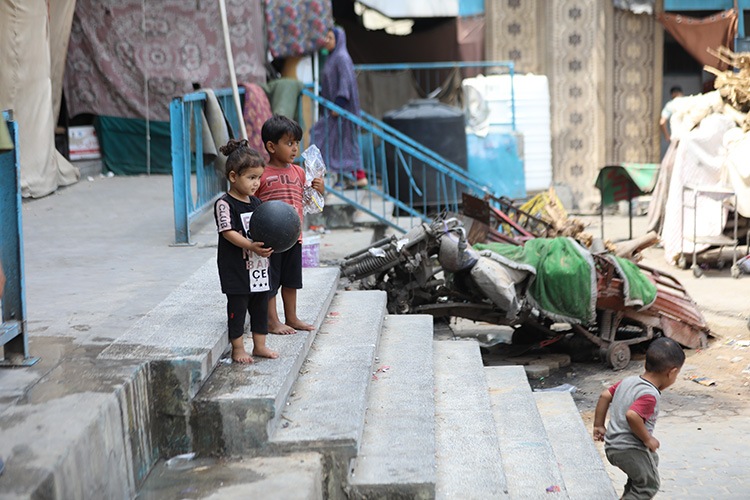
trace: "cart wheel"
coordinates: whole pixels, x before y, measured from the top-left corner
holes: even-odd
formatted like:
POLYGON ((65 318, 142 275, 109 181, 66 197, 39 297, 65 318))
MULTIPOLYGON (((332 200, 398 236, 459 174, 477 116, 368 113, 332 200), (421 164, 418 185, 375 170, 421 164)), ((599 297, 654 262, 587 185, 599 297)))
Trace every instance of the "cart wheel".
POLYGON ((736 264, 731 267, 731 274, 732 278, 737 279, 740 277, 741 273, 738 264, 737 266, 736 264))
POLYGON ((679 268, 684 270, 687 269, 687 263, 686 259, 683 254, 682 256, 680 256, 678 260, 678 264, 679 268))
POLYGON ((692 266, 692 271, 695 278, 699 278, 703 275, 703 271, 701 267, 699 266, 694 266, 693 268, 692 266))
POLYGON ((627 344, 620 342, 613 342, 607 350, 606 359, 609 366, 614 370, 623 370, 628 364, 631 357, 630 349, 627 344))

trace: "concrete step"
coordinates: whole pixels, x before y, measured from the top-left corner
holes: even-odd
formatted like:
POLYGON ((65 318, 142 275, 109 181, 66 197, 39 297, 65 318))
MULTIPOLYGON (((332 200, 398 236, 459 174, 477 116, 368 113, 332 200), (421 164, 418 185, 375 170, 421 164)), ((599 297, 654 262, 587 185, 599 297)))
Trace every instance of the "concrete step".
MULTIPOLYGON (((353 227, 353 216, 357 209, 346 200, 341 198, 335 194, 331 193, 329 189, 325 196, 325 204, 322 212, 315 214, 309 214, 305 216, 307 222, 312 226, 317 226, 321 225, 328 229, 341 229, 353 227)), ((348 197, 348 191, 344 190, 344 195, 348 197)))
POLYGON ((475 341, 434 341, 435 392, 436 482, 436 498, 487 499, 510 498, 504 472, 497 434, 491 408, 487 382, 478 345, 475 341))
POLYGON ((63 361, 52 369, 17 402, 0 413, 0 456, 6 465, 0 480, 0 499, 42 498, 56 500, 75 498, 132 498, 138 485, 145 477, 158 454, 158 448, 152 441, 150 432, 152 424, 149 408, 148 366, 140 363, 93 359, 83 352, 63 361))
POLYGON ((535 392, 534 396, 549 439, 560 467, 569 498, 576 500, 600 499, 604 500, 618 498, 601 458, 594 444, 591 434, 584 424, 570 394, 566 392, 535 392))
MULTIPOLYGON (((267 443, 271 429, 275 426, 315 336, 315 332, 300 331, 293 335, 268 335, 267 346, 280 354, 277 359, 256 358, 254 363, 246 365, 230 363, 218 366, 191 403, 190 427, 193 438, 193 449, 202 455, 213 454, 232 456, 255 453, 267 443)), ((303 270, 304 287, 297 293, 297 308, 299 317, 319 329, 335 293, 338 276, 338 268, 307 268, 303 270)), ((283 318, 283 300, 277 299, 278 314, 283 318)))
POLYGON ((337 498, 342 496, 350 461, 356 456, 363 431, 368 386, 372 377, 374 359, 386 310, 386 293, 379 291, 342 291, 337 293, 331 304, 327 318, 320 330, 301 370, 280 420, 268 444, 275 453, 303 450, 324 451, 330 466, 329 496, 337 498))
POLYGON ((194 498, 232 500, 243 500, 257 498, 276 498, 288 500, 323 500, 324 471, 323 457, 316 453, 299 453, 281 457, 262 457, 240 460, 196 459, 173 465, 162 460, 157 464, 137 496, 139 500, 183 499, 194 498))
POLYGON ((504 469, 511 498, 526 499, 541 499, 568 498, 560 470, 541 418, 523 366, 495 366, 485 368, 503 463, 504 469))
POLYGON ((373 227, 382 226, 383 222, 364 211, 356 209, 349 200, 355 201, 369 210, 393 221, 394 203, 386 200, 380 195, 372 190, 359 188, 360 189, 346 189, 335 194, 329 190, 325 198, 325 204, 321 213, 306 216, 308 224, 313 226, 322 225, 329 229, 351 228, 357 226, 373 227), (340 193, 345 199, 340 198, 340 193))
POLYGON ((404 498, 435 498, 435 423, 433 361, 432 317, 424 315, 386 316, 375 365, 376 371, 370 384, 364 430, 360 447, 349 477, 348 498, 357 499, 404 498))

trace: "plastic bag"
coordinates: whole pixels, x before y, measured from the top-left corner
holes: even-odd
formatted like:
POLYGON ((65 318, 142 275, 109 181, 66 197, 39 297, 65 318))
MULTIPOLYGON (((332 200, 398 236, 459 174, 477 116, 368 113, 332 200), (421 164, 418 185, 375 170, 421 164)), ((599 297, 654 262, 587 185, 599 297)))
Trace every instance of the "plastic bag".
POLYGON ((321 154, 317 146, 311 145, 301 154, 304 159, 305 177, 305 184, 303 188, 303 214, 310 214, 322 212, 324 204, 324 198, 317 190, 312 187, 311 183, 314 178, 325 176, 327 170, 321 154))

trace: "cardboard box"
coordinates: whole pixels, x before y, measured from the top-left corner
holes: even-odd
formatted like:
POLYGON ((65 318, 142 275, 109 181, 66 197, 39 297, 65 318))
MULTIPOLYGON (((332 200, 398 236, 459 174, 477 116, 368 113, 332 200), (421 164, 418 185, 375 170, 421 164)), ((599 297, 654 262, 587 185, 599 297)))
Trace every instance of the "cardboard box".
POLYGON ((76 126, 68 128, 69 144, 69 148, 70 160, 100 159, 101 155, 99 145, 95 130, 93 126, 76 126))

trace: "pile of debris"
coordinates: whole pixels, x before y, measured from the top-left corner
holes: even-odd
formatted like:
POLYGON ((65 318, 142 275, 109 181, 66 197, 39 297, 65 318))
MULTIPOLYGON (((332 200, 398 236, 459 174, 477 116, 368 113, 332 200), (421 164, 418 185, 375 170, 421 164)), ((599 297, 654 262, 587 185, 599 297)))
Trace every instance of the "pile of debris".
POLYGON ((730 70, 722 71, 708 65, 704 66, 704 70, 716 76, 714 87, 718 90, 722 98, 726 103, 724 113, 732 117, 745 132, 750 131, 750 119, 747 114, 750 109, 750 52, 735 53, 722 45, 718 50, 708 49, 708 52, 731 67, 736 68, 737 72, 730 70))
POLYGON ((658 235, 654 232, 650 232, 644 236, 615 244, 609 240, 602 241, 586 231, 587 225, 578 219, 570 217, 557 196, 553 187, 541 193, 519 206, 509 199, 486 194, 482 199, 467 194, 463 194, 463 223, 468 229, 468 239, 471 244, 490 242, 496 242, 522 245, 530 238, 541 238, 571 237, 578 241, 583 247, 594 252, 607 251, 621 257, 639 261, 642 250, 658 243, 658 235))

